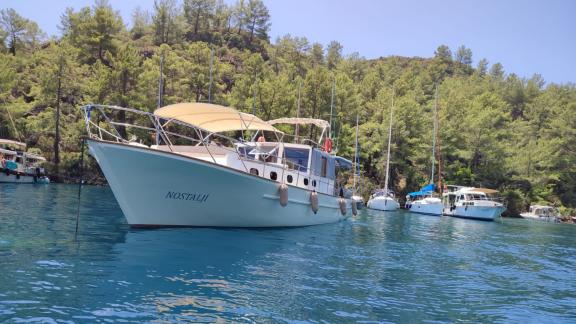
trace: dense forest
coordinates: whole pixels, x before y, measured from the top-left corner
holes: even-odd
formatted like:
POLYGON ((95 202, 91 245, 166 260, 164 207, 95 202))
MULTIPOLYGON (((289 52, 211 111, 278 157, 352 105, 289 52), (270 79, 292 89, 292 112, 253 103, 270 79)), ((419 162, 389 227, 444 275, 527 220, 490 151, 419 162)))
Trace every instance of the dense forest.
MULTIPOLYGON (((442 163, 442 177, 446 183, 497 188, 507 200, 509 215, 515 215, 532 203, 541 202, 558 206, 564 214, 575 213, 576 203, 576 88, 574 84, 546 83, 539 74, 527 79, 505 71, 503 65, 482 59, 473 67, 471 49, 461 46, 454 51, 441 44, 430 58, 390 56, 367 60, 358 54, 344 55, 342 45, 336 41, 324 46, 304 38, 287 35, 271 42, 268 34, 271 24, 269 12, 261 0, 241 0, 230 6, 222 0, 157 0, 151 13, 136 7, 129 27, 105 0, 97 0, 93 6, 64 12, 58 23, 62 35, 48 38, 37 25, 12 9, 2 9, 0 18, 0 137, 25 141, 31 150, 46 156, 52 179, 72 183, 78 176, 81 140, 84 130, 78 106, 87 103, 111 104, 152 111, 157 107, 160 57, 164 63, 163 104, 207 100, 210 80, 210 63, 213 54, 212 102, 232 106, 242 111, 253 112, 264 120, 296 116, 298 92, 301 96, 301 116, 328 119, 333 102, 333 130, 338 154, 353 159, 356 114, 360 118, 359 135, 361 168, 363 173, 362 188, 364 195, 384 182, 384 177, 389 109, 394 98, 391 176, 394 189, 401 194, 416 190, 429 181, 435 92, 438 87, 439 153, 436 159, 442 163)), ((90 160, 88 167, 89 181, 100 183, 103 178, 95 162, 90 160)))

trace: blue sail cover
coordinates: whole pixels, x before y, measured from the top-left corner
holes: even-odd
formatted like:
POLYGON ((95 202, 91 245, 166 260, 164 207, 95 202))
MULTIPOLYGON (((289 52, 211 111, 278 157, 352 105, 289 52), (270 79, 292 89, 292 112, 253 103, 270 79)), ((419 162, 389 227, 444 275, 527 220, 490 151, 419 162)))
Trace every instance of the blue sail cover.
POLYGON ((436 188, 435 184, 429 184, 425 186, 424 186, 420 191, 408 193, 408 196, 413 197, 418 196, 422 196, 431 194, 435 189, 436 188))

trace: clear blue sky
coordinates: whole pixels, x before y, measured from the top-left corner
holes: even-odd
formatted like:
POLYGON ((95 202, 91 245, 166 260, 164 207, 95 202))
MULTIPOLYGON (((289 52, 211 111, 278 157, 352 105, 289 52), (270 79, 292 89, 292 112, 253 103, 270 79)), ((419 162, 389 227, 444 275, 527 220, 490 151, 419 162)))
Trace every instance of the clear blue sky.
MULTIPOLYGON (((272 20, 271 39, 287 34, 306 37, 311 42, 318 42, 324 45, 335 39, 343 45, 345 54, 356 52, 367 58, 392 55, 431 57, 439 44, 447 44, 454 52, 460 44, 472 49, 474 63, 484 57, 492 64, 498 62, 502 63, 507 73, 515 73, 523 77, 529 77, 539 72, 546 81, 561 83, 569 82, 576 83, 576 1, 570 0, 446 0, 442 1, 410 0, 397 1, 375 0, 334 1, 326 0, 264 0, 271 13, 272 20)), ((47 34, 58 34, 57 26, 66 7, 78 8, 93 4, 93 0, 1 0, 0 8, 14 8, 22 15, 37 22, 47 34)), ((123 15, 125 22, 129 23, 132 10, 138 6, 151 11, 154 0, 110 0, 111 5, 123 15)), ((228 4, 234 0, 226 0, 228 4)))

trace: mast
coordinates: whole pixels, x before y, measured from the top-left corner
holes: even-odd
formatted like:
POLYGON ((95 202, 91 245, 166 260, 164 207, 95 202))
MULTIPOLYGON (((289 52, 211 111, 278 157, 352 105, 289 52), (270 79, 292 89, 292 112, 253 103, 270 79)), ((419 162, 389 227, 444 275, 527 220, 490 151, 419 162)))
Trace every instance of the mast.
POLYGON ((354 194, 356 191, 356 180, 358 168, 358 131, 359 117, 357 113, 356 120, 356 126, 355 145, 354 164, 354 169, 353 186, 354 194))
MULTIPOLYGON (((443 193, 442 170, 442 164, 441 143, 441 138, 438 133, 439 133, 439 127, 440 129, 439 120, 439 114, 437 110, 436 114, 437 134, 436 133, 438 149, 437 151, 438 161, 438 186, 441 194, 442 193, 443 193)), ((436 91, 437 95, 436 96, 436 105, 438 102, 438 86, 437 84, 436 91)))
POLYGON ((385 184, 385 189, 388 193, 389 175, 390 153, 391 147, 392 124, 393 111, 394 105, 394 91, 393 89, 392 102, 390 112, 390 118, 389 127, 387 155, 386 171, 385 184))
POLYGON ((438 86, 436 85, 435 97, 435 101, 433 115, 433 130, 432 157, 432 163, 431 174, 430 183, 434 184, 435 164, 436 156, 435 154, 437 130, 437 114, 438 92, 438 86))
POLYGON ((211 95, 213 79, 213 66, 214 54, 214 50, 215 49, 211 48, 210 66, 209 79, 209 87, 208 98, 208 102, 211 103, 211 95))
POLYGON ((333 83, 331 95, 330 114, 330 119, 329 121, 330 125, 330 129, 329 138, 332 138, 332 131, 333 127, 332 127, 333 109, 334 104, 335 86, 335 77, 333 80, 333 83))
MULTIPOLYGON (((164 84, 163 77, 163 73, 164 57, 164 53, 162 53, 160 57, 160 71, 158 89, 158 95, 157 108, 161 108, 163 104, 163 82, 164 84)), ((159 131, 157 128, 155 135, 155 137, 156 145, 160 145, 160 136, 159 131)))
MULTIPOLYGON (((302 82, 300 80, 298 88, 298 92, 297 111, 297 118, 300 118, 300 114, 301 90, 301 86, 302 82)), ((295 141, 298 142, 299 130, 299 125, 297 122, 295 129, 295 141)))

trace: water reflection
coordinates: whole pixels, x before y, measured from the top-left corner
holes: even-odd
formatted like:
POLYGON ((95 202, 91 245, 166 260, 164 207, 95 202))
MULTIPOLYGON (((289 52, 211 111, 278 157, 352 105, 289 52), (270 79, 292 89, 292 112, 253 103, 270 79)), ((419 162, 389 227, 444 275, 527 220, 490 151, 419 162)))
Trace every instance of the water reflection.
POLYGON ((576 227, 546 223, 538 224, 512 220, 493 223, 413 214, 402 211, 387 213, 363 210, 359 216, 340 223, 305 228, 269 230, 215 229, 203 228, 187 229, 133 230, 127 227, 113 196, 107 188, 89 187, 84 188, 80 228, 77 242, 74 238, 77 187, 73 186, 14 186, 0 186, 0 288, 0 320, 71 320, 79 322, 125 321, 129 322, 228 321, 323 321, 334 322, 367 321, 518 321, 528 318, 538 321, 563 321, 575 316, 576 292, 576 227))

